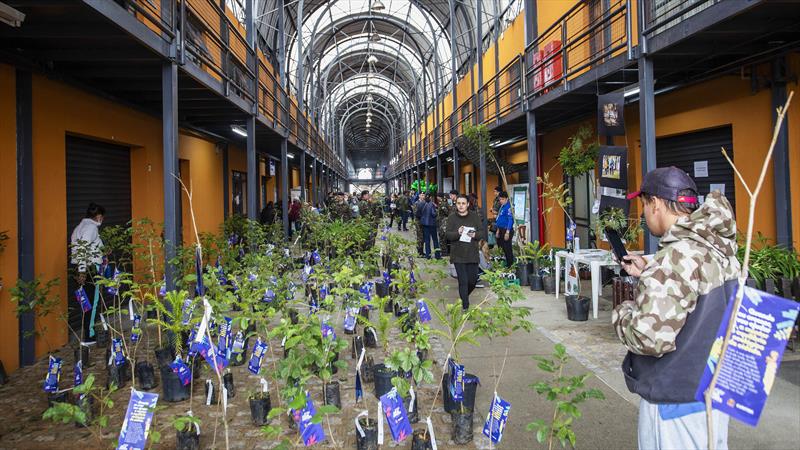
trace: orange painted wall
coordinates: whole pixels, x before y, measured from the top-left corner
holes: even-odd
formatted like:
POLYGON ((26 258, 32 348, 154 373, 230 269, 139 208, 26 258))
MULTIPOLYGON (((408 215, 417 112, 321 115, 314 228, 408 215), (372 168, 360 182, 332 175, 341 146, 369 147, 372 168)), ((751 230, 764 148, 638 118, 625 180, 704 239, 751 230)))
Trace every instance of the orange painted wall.
MULTIPOLYGON (((156 222, 163 221, 162 141, 160 120, 140 112, 132 110, 39 75, 33 75, 33 141, 34 163, 34 220, 36 273, 46 280, 57 277, 63 279, 58 293, 63 297, 62 312, 66 311, 67 297, 65 278, 67 274, 66 241, 67 243, 65 140, 67 133, 131 147, 131 202, 133 219, 147 217, 156 222)), ((179 157, 190 160, 192 177, 196 177, 194 203, 203 206, 195 211, 200 231, 216 231, 222 219, 222 208, 218 194, 221 190, 221 157, 215 152, 212 144, 197 138, 182 136, 180 142, 179 157)), ((66 342, 67 335, 61 322, 52 316, 47 322, 47 328, 51 330, 50 345, 60 345, 66 342)), ((47 351, 42 340, 37 342, 37 354, 42 355, 47 351)))
POLYGON ((0 101, 0 212, 0 231, 6 231, 8 236, 5 249, 0 254, 0 276, 3 286, 0 290, 0 323, 4 324, 0 329, 0 342, 4 343, 0 348, 0 358, 8 372, 15 370, 19 363, 18 345, 14 345, 18 340, 17 318, 10 297, 10 289, 15 285, 18 274, 17 215, 16 163, 16 127, 15 94, 15 69, 11 66, 0 64, 0 98, 9 100, 0 101))

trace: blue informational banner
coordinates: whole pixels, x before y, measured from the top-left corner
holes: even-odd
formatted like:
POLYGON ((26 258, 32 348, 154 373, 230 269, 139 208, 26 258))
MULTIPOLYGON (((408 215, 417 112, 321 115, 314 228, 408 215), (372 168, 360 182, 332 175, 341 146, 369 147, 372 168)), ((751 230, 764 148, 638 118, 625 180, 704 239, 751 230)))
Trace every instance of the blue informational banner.
POLYGON ((507 421, 511 405, 510 403, 504 400, 495 394, 490 410, 483 428, 483 434, 491 439, 492 443, 500 443, 507 421))
MULTIPOLYGON (((739 308, 736 312, 735 324, 712 398, 712 407, 729 415, 751 426, 756 426, 776 377, 786 344, 800 309, 799 303, 744 286, 744 295, 739 308)), ((707 365, 701 378, 696 395, 697 401, 704 401, 704 393, 710 384, 715 368, 720 356, 722 344, 732 312, 735 297, 732 297, 729 303, 710 353, 707 365)))
POLYGON ((146 444, 149 429, 152 422, 154 410, 158 399, 158 394, 154 393, 142 392, 132 389, 131 396, 120 433, 117 450, 143 450, 147 447, 146 444))

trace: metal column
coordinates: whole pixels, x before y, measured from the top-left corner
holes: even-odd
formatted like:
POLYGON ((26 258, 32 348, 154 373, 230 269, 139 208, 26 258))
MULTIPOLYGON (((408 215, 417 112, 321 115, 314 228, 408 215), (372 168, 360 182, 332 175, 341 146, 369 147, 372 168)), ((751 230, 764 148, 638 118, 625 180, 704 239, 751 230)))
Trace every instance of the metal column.
POLYGON ((321 202, 318 188, 317 175, 317 158, 312 158, 311 178, 311 182, 312 200, 314 205, 319 205, 321 202))
POLYGON ((441 155, 437 153, 436 160, 436 176, 437 192, 442 192, 442 174, 441 155))
MULTIPOLYGON (((788 136, 788 124, 790 119, 787 113, 778 134, 774 151, 774 175, 775 197, 776 243, 790 249, 793 248, 792 223, 792 201, 788 136)), ((787 96, 786 89, 786 56, 780 56, 773 59, 772 72, 772 103, 773 125, 777 119, 777 109, 785 104, 787 96)))
MULTIPOLYGON (((32 131, 32 76, 31 71, 16 69, 16 154, 17 208, 18 275, 18 280, 31 281, 35 278, 34 241, 34 193, 32 131)), ((19 366, 31 365, 36 362, 35 345, 35 316, 33 312, 18 314, 19 345, 19 366)), ((24 302, 29 302, 34 299, 26 298, 24 302)))
MULTIPOLYGON (((530 241, 539 240, 541 231, 539 227, 540 223, 539 199, 537 178, 538 172, 538 157, 536 121, 535 112, 531 110, 526 112, 526 127, 528 156, 529 200, 530 241)), ((538 34, 537 15, 537 0, 525 0, 524 9, 525 19, 524 23, 525 27, 525 39, 526 47, 537 38, 538 34)), ((528 80, 523 75, 523 81, 528 80)))
MULTIPOLYGON (((476 14, 476 40, 475 44, 477 71, 477 86, 475 86, 476 97, 475 114, 476 126, 483 122, 482 109, 483 102, 481 92, 483 85, 482 50, 482 42, 483 38, 482 25, 482 1, 477 1, 476 14)), ((481 151, 479 160, 480 182, 480 197, 482 208, 481 213, 482 225, 485 230, 487 226, 487 215, 488 209, 486 191, 487 191, 486 156, 486 151, 481 151)))
MULTIPOLYGON (((642 176, 656 168, 655 120, 654 105, 654 92, 653 61, 644 54, 639 56, 638 68, 640 92, 639 103, 639 111, 641 154, 641 164, 642 176)), ((653 254, 658 249, 658 238, 653 235, 646 229, 644 234, 645 254, 653 254)))
POLYGON ((224 218, 227 219, 230 213, 230 208, 229 201, 230 197, 229 190, 229 150, 228 143, 222 143, 222 156, 223 160, 222 162, 223 194, 223 210, 224 218))
POLYGON ((282 218, 283 230, 286 236, 288 236, 289 222, 288 223, 289 185, 288 179, 289 175, 288 164, 288 141, 285 139, 281 139, 281 190, 282 212, 282 218))
POLYGON ((307 201, 306 192, 306 185, 307 181, 306 174, 306 155, 305 151, 301 151, 300 158, 300 197, 301 201, 307 201))
POLYGON ((178 171, 178 159, 177 154, 178 140, 177 66, 173 61, 162 64, 162 115, 163 159, 164 211, 164 228, 163 232, 165 241, 165 273, 166 287, 167 291, 175 289, 175 270, 169 262, 175 257, 178 233, 177 222, 177 212, 180 191, 178 182, 176 178, 178 171))
MULTIPOLYGON (((246 121, 247 143, 246 141, 247 165, 247 215, 249 219, 256 220, 259 215, 259 210, 260 198, 258 186, 259 186, 259 166, 256 154, 256 142, 255 144, 257 106, 253 105, 253 110, 251 115, 247 117, 246 121)), ((258 65, 255 56, 256 48, 255 39, 256 33, 254 17, 254 0, 246 0, 246 39, 248 47, 247 60, 248 65, 252 71, 256 74, 258 65)), ((255 86, 257 89, 258 79, 256 76, 255 86)), ((254 99, 258 98, 257 92, 254 92, 254 99)))

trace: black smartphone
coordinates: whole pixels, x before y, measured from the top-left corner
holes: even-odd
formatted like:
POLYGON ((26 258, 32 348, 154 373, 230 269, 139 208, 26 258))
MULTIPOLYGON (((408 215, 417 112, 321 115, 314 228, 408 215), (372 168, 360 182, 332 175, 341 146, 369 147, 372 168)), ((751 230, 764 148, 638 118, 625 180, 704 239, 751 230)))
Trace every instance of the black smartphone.
POLYGON ((623 257, 627 256, 628 253, 619 235, 618 231, 607 227, 604 231, 606 236, 607 237, 618 262, 623 263, 623 257))

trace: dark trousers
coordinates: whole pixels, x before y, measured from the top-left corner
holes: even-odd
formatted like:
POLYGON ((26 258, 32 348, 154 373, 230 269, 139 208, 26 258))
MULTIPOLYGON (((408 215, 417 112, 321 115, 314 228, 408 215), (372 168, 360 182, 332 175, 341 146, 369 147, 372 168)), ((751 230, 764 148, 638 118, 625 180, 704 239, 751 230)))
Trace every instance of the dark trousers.
POLYGON ((513 245, 512 243, 514 234, 513 230, 510 230, 509 237, 508 241, 505 238, 505 234, 507 230, 500 229, 500 236, 495 239, 497 239, 497 243, 500 247, 503 250, 506 262, 506 267, 510 267, 514 264, 513 245))
MULTIPOLYGON (((396 213, 397 215, 396 208, 395 210, 391 210, 390 217, 390 222, 388 226, 391 228, 395 219, 396 213)), ((400 221, 398 217, 398 224, 399 222, 400 221)))
POLYGON ((407 224, 409 216, 409 212, 407 211, 400 211, 400 217, 401 221, 398 225, 398 227, 403 229, 403 230, 407 231, 407 224))
POLYGON ((435 256, 437 259, 441 258, 439 247, 438 230, 436 225, 422 225, 423 231, 424 251, 427 258, 431 258, 431 239, 433 242, 433 249, 435 252, 435 256))
POLYGON ((478 278, 478 273, 479 267, 478 263, 454 263, 457 275, 459 294, 464 309, 469 308, 469 296, 476 286, 478 278))

